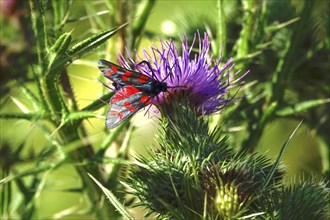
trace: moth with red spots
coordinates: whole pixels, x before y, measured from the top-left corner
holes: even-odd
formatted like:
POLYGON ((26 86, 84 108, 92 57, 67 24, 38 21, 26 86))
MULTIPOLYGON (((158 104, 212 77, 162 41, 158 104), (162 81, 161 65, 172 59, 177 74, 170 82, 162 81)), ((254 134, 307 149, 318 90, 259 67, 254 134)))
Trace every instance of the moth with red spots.
MULTIPOLYGON (((161 92, 166 92, 168 87, 166 83, 150 77, 142 73, 126 69, 117 65, 112 63, 105 60, 98 60, 98 67, 102 72, 103 76, 111 80, 118 91, 114 94, 110 101, 111 106, 107 113, 106 120, 106 124, 107 128, 113 128, 117 126, 122 123, 132 115, 152 102, 153 98, 157 96, 161 92)), ((151 71, 152 71, 149 65, 148 65, 151 71)))

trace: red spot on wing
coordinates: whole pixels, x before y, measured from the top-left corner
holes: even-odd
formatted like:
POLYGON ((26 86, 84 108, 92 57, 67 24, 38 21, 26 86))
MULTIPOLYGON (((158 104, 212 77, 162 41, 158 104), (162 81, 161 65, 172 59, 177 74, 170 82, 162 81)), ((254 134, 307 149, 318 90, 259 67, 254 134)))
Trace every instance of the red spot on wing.
POLYGON ((113 74, 109 69, 105 72, 105 75, 110 76, 113 74))
POLYGON ((117 73, 118 70, 116 66, 112 65, 114 66, 111 66, 111 68, 113 72, 113 73, 117 73))
POLYGON ((124 74, 125 76, 130 77, 133 73, 129 71, 126 71, 124 74))
POLYGON ((123 89, 125 89, 127 94, 130 95, 132 95, 136 93, 141 92, 141 91, 133 86, 128 86, 123 89))
POLYGON ((124 113, 120 112, 118 114, 119 119, 122 120, 123 116, 123 114, 124 113))
POLYGON ((115 111, 111 111, 110 110, 109 115, 114 116, 118 115, 117 114, 117 112, 115 111))
POLYGON ((140 103, 144 103, 146 105, 150 104, 152 99, 148 96, 142 96, 140 99, 140 103))
POLYGON ((142 74, 136 79, 141 83, 146 83, 149 78, 147 75, 142 74))
POLYGON ((112 103, 114 103, 126 98, 136 93, 141 92, 141 91, 133 86, 127 86, 120 90, 112 97, 111 102, 112 103))
POLYGON ((137 80, 141 83, 146 83, 148 81, 145 79, 141 78, 137 78, 137 80))
POLYGON ((126 75, 122 75, 122 79, 124 82, 127 81, 128 77, 126 75))
POLYGON ((120 121, 123 117, 123 113, 122 112, 110 111, 109 114, 111 116, 118 116, 118 117, 120 121))
POLYGON ((131 105, 129 102, 125 102, 124 105, 130 112, 134 112, 136 109, 136 107, 131 105))

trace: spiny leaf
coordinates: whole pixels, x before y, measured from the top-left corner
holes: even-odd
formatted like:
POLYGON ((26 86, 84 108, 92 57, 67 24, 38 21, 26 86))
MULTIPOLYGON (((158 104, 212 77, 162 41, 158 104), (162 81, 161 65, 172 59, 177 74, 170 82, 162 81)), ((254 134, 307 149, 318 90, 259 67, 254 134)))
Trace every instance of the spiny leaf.
POLYGON ((72 37, 70 32, 61 35, 50 49, 50 51, 48 55, 48 65, 46 75, 48 77, 52 77, 53 74, 53 78, 55 78, 62 72, 58 69, 63 67, 63 65, 70 60, 65 54, 67 51, 71 42, 72 37))
POLYGON ((6 112, 4 113, 0 113, 0 118, 5 119, 25 119, 30 121, 37 118, 43 117, 42 114, 34 113, 14 113, 10 112, 6 113, 6 112))
POLYGON ((43 164, 36 167, 33 165, 35 167, 26 167, 27 165, 25 164, 25 170, 20 172, 6 177, 2 179, 0 179, 0 185, 5 184, 15 179, 18 179, 26 176, 35 175, 39 173, 46 172, 44 171, 54 170, 62 165, 66 162, 66 158, 61 158, 61 159, 57 161, 54 163, 43 163, 43 164))
POLYGON ((64 121, 66 122, 70 121, 74 121, 90 118, 100 118, 100 116, 99 115, 92 112, 86 111, 80 111, 78 112, 74 112, 70 113, 65 117, 64 121))
POLYGON ((27 99, 28 101, 29 99, 30 103, 32 103, 34 110, 36 110, 36 111, 40 109, 40 102, 36 96, 34 95, 30 89, 28 89, 24 83, 21 83, 19 86, 22 92, 25 96, 27 99))
POLYGON ((51 52, 53 52, 60 55, 64 53, 65 53, 68 48, 72 38, 71 33, 70 31, 69 33, 65 33, 60 36, 51 48, 50 47, 51 52))
POLYGON ((111 191, 106 188, 99 182, 90 174, 88 174, 90 177, 100 188, 110 201, 124 217, 128 218, 126 219, 134 220, 133 216, 127 211, 124 205, 120 203, 120 202, 111 191))
POLYGON ((113 36, 115 34, 122 28, 126 26, 128 23, 128 22, 122 25, 117 28, 115 28, 103 31, 92 36, 75 45, 68 51, 68 55, 72 56, 76 56, 80 57, 88 52, 93 49, 97 47, 113 36))

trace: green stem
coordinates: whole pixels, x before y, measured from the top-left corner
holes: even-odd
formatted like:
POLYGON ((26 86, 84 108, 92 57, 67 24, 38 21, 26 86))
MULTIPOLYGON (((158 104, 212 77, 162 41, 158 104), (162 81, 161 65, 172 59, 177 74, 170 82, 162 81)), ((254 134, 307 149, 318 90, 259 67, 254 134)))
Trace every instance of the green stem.
MULTIPOLYGON (((42 98, 47 104, 48 109, 50 109, 50 118, 47 118, 56 126, 61 125, 62 121, 70 112, 58 86, 58 81, 60 74, 64 71, 67 60, 65 56, 60 56, 51 61, 51 57, 46 55, 47 41, 45 35, 47 27, 46 29, 44 14, 41 4, 44 2, 30 0, 31 13, 32 17, 33 28, 36 40, 39 68, 36 72, 38 82, 37 83, 40 87, 42 98)), ((102 182, 102 177, 98 166, 93 164, 86 166, 77 166, 75 167, 82 181, 84 188, 93 207, 93 211, 98 219, 110 219, 117 214, 112 206, 103 207, 99 206, 103 194, 94 182, 89 177, 86 173, 91 173, 102 182)), ((61 146, 66 146, 73 142, 80 141, 84 143, 86 142, 81 139, 86 139, 86 133, 78 126, 78 122, 66 123, 58 130, 57 138, 51 137, 54 141, 58 142, 61 146)), ((67 157, 76 163, 82 162, 87 158, 95 156, 91 145, 88 143, 83 146, 71 152, 67 157)))
POLYGON ((297 22, 296 26, 293 31, 290 41, 287 42, 286 49, 286 53, 279 62, 275 73, 272 78, 272 84, 273 84, 271 96, 270 98, 271 100, 279 102, 279 104, 282 104, 284 97, 285 86, 291 82, 287 81, 290 79, 293 71, 293 67, 295 63, 297 55, 296 52, 298 47, 301 42, 303 37, 304 37, 303 32, 305 29, 306 25, 310 18, 310 15, 312 11, 314 1, 305 0, 304 6, 300 16, 301 19, 297 22))
POLYGON ((217 5, 218 16, 217 23, 217 45, 215 50, 214 53, 215 56, 218 57, 220 56, 219 52, 221 51, 222 52, 222 56, 225 57, 226 55, 226 50, 227 36, 226 19, 224 11, 224 4, 222 0, 218 0, 217 5))
MULTIPOLYGON (((32 73, 35 75, 35 78, 41 78, 42 74, 46 72, 47 65, 45 57, 46 57, 46 53, 43 45, 46 45, 45 40, 44 23, 39 21, 38 17, 41 16, 38 12, 39 7, 40 7, 37 1, 35 0, 30 0, 30 6, 32 22, 32 26, 34 34, 36 41, 37 54, 38 58, 39 69, 38 69, 32 73)), ((35 80, 38 90, 39 94, 41 97, 41 102, 43 107, 46 112, 50 112, 49 105, 48 105, 46 97, 43 96, 42 85, 41 87, 40 81, 36 80, 35 80)))
POLYGON ((296 52, 300 42, 302 41, 303 35, 302 33, 307 23, 310 16, 311 10, 312 12, 313 1, 305 0, 305 4, 300 16, 301 18, 296 25, 293 31, 293 34, 290 41, 287 42, 285 55, 279 60, 276 70, 272 78, 272 87, 270 88, 271 92, 266 93, 267 97, 264 101, 259 103, 259 107, 255 107, 255 113, 251 115, 250 122, 248 126, 248 129, 251 135, 243 141, 243 151, 253 152, 255 149, 267 123, 275 117, 278 106, 282 106, 284 101, 284 92, 287 87, 290 78, 293 72, 293 68, 295 60, 297 60, 297 56, 296 52))
POLYGON ((141 36, 140 36, 142 32, 153 7, 156 1, 154 0, 148 0, 144 2, 141 2, 138 9, 136 13, 136 16, 138 16, 134 22, 132 28, 132 39, 130 43, 129 51, 134 51, 139 43, 140 39, 141 41, 141 36))
POLYGON ((243 0, 242 2, 244 13, 244 20, 242 25, 242 29, 240 33, 240 36, 235 47, 237 55, 237 58, 241 58, 245 56, 249 53, 250 50, 249 45, 249 40, 251 39, 251 35, 253 32, 253 27, 254 25, 256 12, 255 7, 255 0, 251 0, 247 1, 243 0))
POLYGON ((45 34, 43 25, 38 18, 40 16, 38 12, 38 8, 40 11, 40 6, 36 0, 30 0, 30 6, 32 21, 32 26, 36 40, 36 46, 37 50, 38 62, 41 66, 41 67, 40 71, 37 71, 37 73, 44 73, 42 72, 46 69, 46 65, 44 62, 44 58, 46 55, 44 48, 45 42, 45 34), (40 27, 41 25, 41 29, 40 27))

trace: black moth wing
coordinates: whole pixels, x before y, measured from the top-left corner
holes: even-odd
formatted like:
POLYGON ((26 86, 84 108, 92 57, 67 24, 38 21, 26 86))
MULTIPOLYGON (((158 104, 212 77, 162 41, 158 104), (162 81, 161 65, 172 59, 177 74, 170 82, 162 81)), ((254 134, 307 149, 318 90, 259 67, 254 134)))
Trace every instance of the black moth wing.
POLYGON ((109 79, 121 86, 129 85, 138 86, 143 86, 143 85, 155 83, 156 80, 142 73, 130 70, 127 69, 112 63, 105 60, 100 59, 98 62, 98 67, 101 71, 103 75, 104 76, 109 79))
POLYGON ((126 86, 119 90, 112 98, 110 102, 111 106, 107 113, 106 120, 106 127, 111 129, 117 126, 125 121, 132 115, 149 104, 151 103, 153 97, 139 90, 132 86, 126 86))

